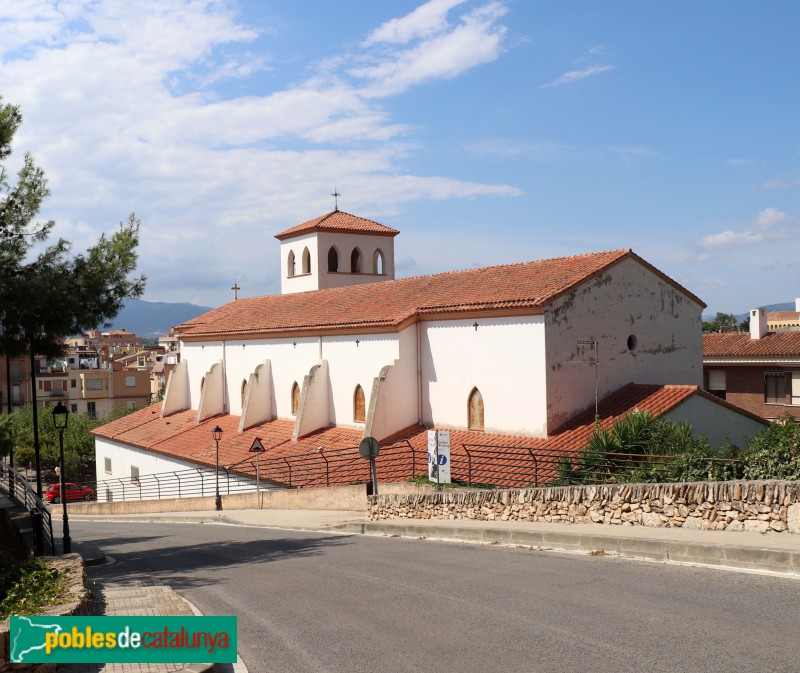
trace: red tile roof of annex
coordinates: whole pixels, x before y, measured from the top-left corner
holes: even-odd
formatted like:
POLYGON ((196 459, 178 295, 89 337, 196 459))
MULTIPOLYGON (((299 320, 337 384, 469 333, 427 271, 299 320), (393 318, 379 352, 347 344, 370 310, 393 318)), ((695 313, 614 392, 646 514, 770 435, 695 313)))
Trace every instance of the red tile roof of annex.
MULTIPOLYGON (((215 466, 215 444, 210 430, 216 424, 224 431, 220 445, 220 464, 235 471, 251 474, 254 457, 249 450, 255 438, 260 438, 266 450, 261 461, 261 473, 264 479, 283 484, 286 480, 285 464, 296 460, 293 484, 306 486, 343 484, 369 480, 369 465, 360 457, 357 447, 363 435, 362 431, 351 428, 324 428, 292 442, 293 421, 275 420, 238 433, 239 416, 219 415, 195 425, 196 411, 183 411, 162 419, 160 403, 97 428, 91 432, 97 436, 207 467, 215 466), (322 467, 324 459, 320 452, 331 458, 335 452, 334 467, 325 474, 325 483, 319 469, 304 478, 298 466, 314 460, 322 467)), ((553 475, 558 456, 574 454, 586 446, 594 429, 594 406, 574 417, 548 438, 539 438, 454 429, 450 430, 453 465, 466 465, 466 451, 480 451, 478 445, 489 445, 493 456, 510 455, 522 448, 533 450, 542 466, 539 477, 543 480, 553 475)), ((678 406, 695 393, 716 403, 730 406, 692 385, 650 385, 628 384, 602 400, 599 407, 600 427, 607 430, 620 418, 637 409, 659 416, 678 406)), ((381 481, 409 478, 414 464, 416 473, 424 474, 427 442, 427 427, 412 426, 381 442, 382 450, 379 459, 381 481)), ((480 465, 473 469, 472 482, 515 485, 519 481, 514 474, 527 469, 523 463, 507 466, 499 477, 496 471, 482 476, 480 465)))
POLYGON ((537 312, 565 292, 627 258, 634 259, 699 304, 705 306, 702 301, 628 249, 623 249, 521 263, 449 272, 425 276, 283 295, 270 295, 231 302, 176 327, 182 339, 189 340, 212 337, 312 333, 349 329, 394 329, 415 316, 502 310, 529 310, 537 312))
POLYGON ((787 331, 785 332, 769 332, 763 337, 759 339, 752 339, 749 333, 709 333, 703 334, 703 357, 785 357, 800 356, 800 331, 787 331))
POLYGON ((303 234, 320 231, 376 235, 393 237, 399 234, 398 230, 386 226, 374 221, 363 218, 339 210, 335 210, 326 214, 276 234, 275 238, 283 240, 303 234))

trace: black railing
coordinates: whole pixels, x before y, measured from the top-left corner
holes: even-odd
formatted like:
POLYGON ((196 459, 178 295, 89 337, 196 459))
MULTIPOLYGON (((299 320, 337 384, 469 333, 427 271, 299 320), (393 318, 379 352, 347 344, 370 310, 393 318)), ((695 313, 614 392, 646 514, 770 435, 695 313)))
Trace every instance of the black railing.
POLYGON ((47 547, 52 554, 56 553, 50 512, 43 500, 39 498, 34 489, 19 469, 10 467, 4 463, 0 463, 0 487, 10 498, 29 511, 34 525, 34 542, 36 555, 43 555, 47 547), (41 533, 41 546, 39 542, 39 533, 41 533))
MULTIPOLYGON (((677 456, 609 452, 597 453, 496 444, 454 443, 451 452, 451 479, 455 485, 485 488, 522 488, 552 485, 595 484, 640 481, 675 481, 677 456)), ((259 475, 262 488, 301 488, 370 483, 370 463, 361 457, 356 446, 337 449, 319 449, 299 454, 271 456, 269 449, 259 456, 259 475)), ((213 467, 200 467, 129 478, 117 478, 96 482, 96 494, 99 502, 107 502, 209 496, 215 494, 216 474, 213 467)), ((380 482, 397 482, 427 477, 427 449, 415 447, 408 439, 382 445, 375 464, 380 482)), ((255 491, 256 485, 256 460, 254 455, 238 463, 220 468, 220 494, 229 494, 255 491)), ((711 480, 737 477, 742 463, 736 459, 711 457, 694 460, 694 473, 711 480)))

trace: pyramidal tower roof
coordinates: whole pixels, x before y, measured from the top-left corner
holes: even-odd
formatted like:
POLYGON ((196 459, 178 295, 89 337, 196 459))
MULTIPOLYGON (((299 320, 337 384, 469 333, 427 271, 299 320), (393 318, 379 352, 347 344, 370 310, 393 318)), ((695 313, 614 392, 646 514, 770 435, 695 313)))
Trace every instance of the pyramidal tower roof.
POLYGON ((394 237, 401 232, 397 230, 386 226, 374 221, 363 218, 338 210, 334 210, 326 214, 276 234, 275 238, 281 241, 301 235, 314 232, 326 232, 353 233, 394 237))

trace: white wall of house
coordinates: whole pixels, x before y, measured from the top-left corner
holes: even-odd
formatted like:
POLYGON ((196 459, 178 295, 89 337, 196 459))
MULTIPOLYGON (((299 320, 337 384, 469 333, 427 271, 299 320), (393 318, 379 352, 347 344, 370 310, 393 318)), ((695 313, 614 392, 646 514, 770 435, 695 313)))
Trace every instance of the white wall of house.
POLYGON ((280 246, 281 266, 281 294, 307 291, 394 279, 394 241, 392 236, 330 232, 313 232, 282 241, 280 246), (339 271, 334 273, 328 272, 328 254, 331 247, 335 247, 338 253, 339 271), (351 273, 351 256, 355 247, 359 249, 361 256, 360 273, 351 273), (303 251, 309 249, 311 274, 302 274, 303 251), (377 273, 375 266, 375 251, 381 251, 383 260, 383 273, 377 273), (295 276, 289 276, 289 261, 290 253, 294 253, 295 265, 295 276))
POLYGON ((548 411, 548 430, 552 432, 576 413, 592 405, 595 397, 595 367, 580 361, 594 360, 594 353, 589 347, 579 348, 576 341, 594 339, 599 343, 599 394, 600 398, 630 382, 649 384, 702 384, 702 339, 700 325, 701 306, 635 260, 626 259, 556 300, 545 312, 547 353, 546 388, 548 411), (636 341, 629 349, 628 337, 636 341))
POLYGON ((713 449, 718 448, 726 441, 741 449, 745 449, 748 445, 749 439, 765 428, 767 423, 758 421, 704 397, 698 394, 694 394, 677 407, 669 411, 665 416, 676 422, 689 421, 692 425, 695 435, 705 435, 713 449))
POLYGON ((456 320, 426 321, 422 323, 421 357, 423 390, 422 399, 422 415, 425 424, 443 427, 466 428, 468 423, 468 399, 473 387, 477 387, 483 396, 486 431, 538 436, 545 436, 547 404, 544 381, 545 345, 544 340, 545 328, 543 316, 521 316, 456 320))
MULTIPOLYGON (((161 497, 166 498, 187 497, 201 495, 214 495, 216 490, 216 474, 213 467, 201 467, 195 464, 116 442, 105 438, 95 437, 97 495, 98 502, 144 499, 156 499, 160 496, 155 484, 161 487, 161 497), (138 468, 140 487, 131 481, 131 467, 138 468), (105 471, 106 457, 111 460, 111 472, 105 471), (158 479, 148 478, 149 475, 158 475, 158 479)), ((254 479, 230 475, 230 492, 255 490, 256 484, 254 479)), ((228 475, 220 468, 219 478, 220 494, 228 493, 228 475)), ((260 487, 264 490, 277 487, 261 482, 260 487)))

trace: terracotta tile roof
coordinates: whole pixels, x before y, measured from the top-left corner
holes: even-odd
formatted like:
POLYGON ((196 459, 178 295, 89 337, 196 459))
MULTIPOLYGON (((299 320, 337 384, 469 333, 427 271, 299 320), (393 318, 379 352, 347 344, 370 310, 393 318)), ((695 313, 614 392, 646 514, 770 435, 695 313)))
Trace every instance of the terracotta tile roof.
MULTIPOLYGON (((540 309, 570 289, 626 258, 633 258, 652 270, 651 266, 629 250, 625 249, 499 266, 489 267, 308 292, 243 299, 229 303, 186 322, 176 328, 184 339, 231 336, 330 331, 348 328, 395 328, 415 315, 506 309, 540 309)), ((690 298, 702 304, 696 297, 658 271, 652 269, 690 298)))
POLYGON ((401 232, 376 222, 341 211, 335 210, 326 214, 276 234, 275 238, 283 240, 300 235, 319 231, 378 235, 394 237, 401 232))
MULTIPOLYGON (((326 428, 310 434, 292 444, 293 421, 275 420, 238 434, 239 417, 226 415, 208 419, 195 426, 195 411, 180 412, 164 419, 159 418, 161 405, 157 404, 97 428, 92 432, 97 436, 209 467, 215 466, 215 445, 210 431, 217 423, 224 430, 220 446, 220 464, 240 474, 254 475, 254 456, 248 450, 258 436, 267 450, 259 458, 261 479, 281 485, 318 486, 365 482, 370 480, 369 463, 360 457, 357 447, 362 437, 361 431, 348 428, 326 428)), ((594 428, 594 407, 572 418, 548 439, 451 429, 451 460, 454 477, 460 480, 502 486, 543 483, 554 478, 558 456, 575 454, 586 446, 594 428)), ((637 409, 659 416, 674 408, 699 391, 697 386, 628 384, 602 400, 599 408, 600 426, 608 430, 616 420, 637 409)), ((427 427, 411 426, 382 442, 377 464, 380 481, 403 481, 411 476, 427 473, 427 427)))
POLYGON ((800 312, 796 311, 775 311, 767 313, 767 318, 768 322, 787 321, 796 321, 800 320, 800 312))
POLYGON ((703 334, 703 357, 783 357, 800 356, 800 332, 789 332, 769 332, 760 339, 752 339, 748 333, 711 333, 703 334))

